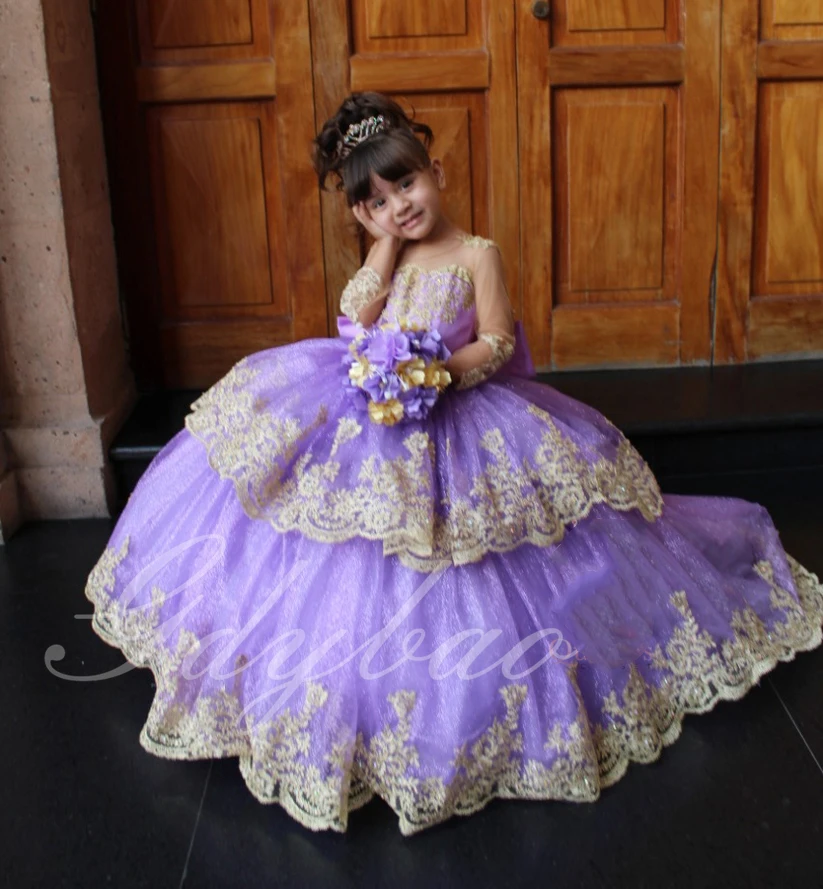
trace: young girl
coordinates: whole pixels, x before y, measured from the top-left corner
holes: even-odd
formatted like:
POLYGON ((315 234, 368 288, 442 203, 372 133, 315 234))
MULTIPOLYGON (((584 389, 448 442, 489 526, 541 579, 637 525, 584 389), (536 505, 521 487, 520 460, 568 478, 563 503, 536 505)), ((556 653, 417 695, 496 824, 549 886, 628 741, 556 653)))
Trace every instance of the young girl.
POLYGON ((823 586, 785 551, 765 508, 739 499, 662 495, 648 466, 621 432, 597 411, 535 380, 522 328, 513 321, 498 250, 492 242, 460 230, 441 212, 444 166, 428 154, 432 133, 384 96, 362 93, 349 97, 315 140, 315 162, 321 184, 335 174, 355 217, 375 239, 365 263, 344 289, 338 337, 298 342, 249 355, 193 404, 184 429, 158 454, 131 497, 85 590, 95 607, 94 629, 134 664, 152 669, 158 688, 139 741, 154 755, 184 759, 238 756, 243 780, 260 802, 276 802, 308 828, 345 831, 350 813, 378 794, 396 812, 403 835, 482 808, 495 797, 592 802, 634 762, 652 762, 678 737, 685 714, 704 712, 723 699, 739 698, 779 662, 821 644, 823 586), (437 397, 416 415, 406 387, 364 411, 363 392, 351 383, 359 342, 387 330, 382 356, 389 367, 422 330, 441 356, 418 374, 437 397))

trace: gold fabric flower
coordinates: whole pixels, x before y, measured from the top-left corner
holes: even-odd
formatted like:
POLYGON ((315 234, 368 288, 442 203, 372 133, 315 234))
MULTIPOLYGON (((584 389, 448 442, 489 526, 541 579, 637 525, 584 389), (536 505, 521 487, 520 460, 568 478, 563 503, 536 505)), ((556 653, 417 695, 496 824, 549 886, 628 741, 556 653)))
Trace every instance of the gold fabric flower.
POLYGON ((399 400, 395 399, 391 399, 387 401, 379 403, 369 401, 368 408, 369 415, 372 422, 390 426, 394 425, 402 419, 404 414, 403 406, 399 400))

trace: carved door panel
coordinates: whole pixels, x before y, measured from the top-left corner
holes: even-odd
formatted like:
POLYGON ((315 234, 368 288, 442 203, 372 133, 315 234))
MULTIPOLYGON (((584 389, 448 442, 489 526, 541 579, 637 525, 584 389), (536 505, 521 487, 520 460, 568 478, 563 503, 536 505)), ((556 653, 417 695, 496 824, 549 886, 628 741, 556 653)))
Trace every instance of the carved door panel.
POLYGON ((710 301, 716 244, 720 9, 717 0, 559 0, 550 3, 517 0, 520 179, 524 313, 536 365, 555 368, 693 364, 710 360, 710 301))
POLYGON ((307 149, 313 136, 310 39, 307 3, 255 0, 101 0, 98 45, 103 70, 102 87, 113 182, 113 200, 120 251, 121 278, 127 307, 133 361, 140 383, 170 388, 208 386, 246 353, 327 331, 319 201, 307 149))
POLYGON ((98 46, 120 264, 135 369, 143 386, 208 386, 245 353, 308 336, 332 334, 342 288, 363 257, 363 247, 341 195, 318 194, 309 149, 316 130, 350 90, 383 90, 411 106, 435 131, 433 153, 445 161, 449 212, 466 229, 495 239, 501 246, 516 316, 523 319, 537 367, 555 369, 719 363, 820 353, 823 348, 823 138, 823 0, 633 0, 467 0, 463 2, 356 0, 99 0, 98 46))
POLYGON ((715 361, 732 362, 793 357, 819 357, 823 350, 823 0, 725 0, 723 31, 723 120, 721 150, 721 184, 715 361))

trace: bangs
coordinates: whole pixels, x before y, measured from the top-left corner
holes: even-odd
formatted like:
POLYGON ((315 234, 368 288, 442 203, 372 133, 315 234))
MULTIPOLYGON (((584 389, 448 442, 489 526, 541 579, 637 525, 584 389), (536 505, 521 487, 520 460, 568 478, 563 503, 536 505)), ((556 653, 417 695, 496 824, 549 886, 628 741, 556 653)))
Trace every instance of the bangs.
POLYGON ((350 206, 367 199, 372 191, 371 175, 374 173, 386 180, 393 182, 413 172, 428 168, 430 161, 427 150, 417 137, 410 133, 396 130, 371 138, 350 155, 343 172, 343 187, 350 206))

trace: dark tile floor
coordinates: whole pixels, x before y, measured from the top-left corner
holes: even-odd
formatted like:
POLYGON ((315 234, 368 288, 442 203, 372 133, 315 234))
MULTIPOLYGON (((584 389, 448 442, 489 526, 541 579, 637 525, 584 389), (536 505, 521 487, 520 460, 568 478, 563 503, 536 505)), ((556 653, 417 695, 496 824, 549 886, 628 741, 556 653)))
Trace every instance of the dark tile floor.
MULTIPOLYGON (((149 671, 121 667, 124 659, 92 633, 82 586, 105 544, 113 523, 106 521, 37 523, 23 528, 0 553, 0 704, 4 725, 0 738, 2 871, 8 886, 219 887, 279 885, 306 887, 419 886, 718 887, 823 887, 823 707, 823 650, 817 649, 779 666, 740 702, 723 703, 707 715, 687 717, 682 737, 653 765, 636 765, 595 804, 495 801, 481 812, 403 839, 389 808, 377 799, 351 816, 348 834, 311 833, 275 806, 259 805, 244 787, 235 760, 189 763, 160 760, 143 751, 137 740, 154 691, 149 671)), ((823 469, 748 475, 660 480, 665 492, 740 495, 768 506, 788 552, 823 576, 823 469)))

